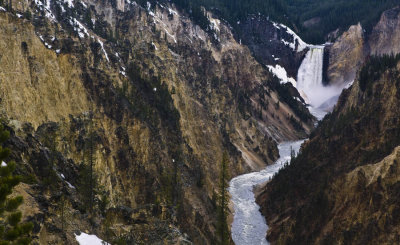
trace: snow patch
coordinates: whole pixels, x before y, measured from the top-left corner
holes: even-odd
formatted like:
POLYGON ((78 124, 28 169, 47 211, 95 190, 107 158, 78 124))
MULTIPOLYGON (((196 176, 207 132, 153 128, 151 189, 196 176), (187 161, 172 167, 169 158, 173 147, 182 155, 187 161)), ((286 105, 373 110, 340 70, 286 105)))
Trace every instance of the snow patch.
POLYGON ((0 11, 2 11, 6 12, 6 9, 0 6, 0 11))
POLYGON ((72 189, 76 189, 72 184, 67 181, 65 181, 70 188, 72 189))
POLYGON ((215 30, 219 32, 220 31, 219 24, 218 22, 220 21, 215 19, 211 19, 209 20, 211 24, 210 27, 212 30, 215 30))
POLYGON ((1 167, 7 167, 7 165, 3 160, 1 163, 1 167))
POLYGON ((293 36, 294 41, 293 42, 289 42, 282 39, 281 41, 286 45, 290 46, 289 47, 298 52, 300 52, 307 48, 308 44, 303 41, 295 32, 288 27, 282 24, 277 24, 279 23, 272 22, 275 28, 280 29, 284 29, 289 35, 293 36), (296 49, 296 40, 298 44, 297 51, 296 49))
POLYGON ((74 6, 73 0, 64 0, 64 3, 68 3, 67 4, 69 8, 73 8, 74 6))
POLYGON ((147 8, 149 15, 150 15, 154 17, 155 17, 154 11, 153 13, 151 10, 151 3, 149 2, 147 2, 147 8))
POLYGON ((82 40, 85 36, 85 35, 89 37, 90 36, 88 31, 79 21, 74 18, 73 17, 72 21, 70 20, 71 25, 73 25, 74 29, 78 34, 78 35, 82 40))
POLYGON ((104 50, 104 45, 102 41, 98 39, 99 40, 97 40, 101 47, 107 61, 108 62, 109 62, 109 58, 107 53, 105 49, 104 50))
POLYGON ((158 50, 157 46, 153 43, 155 42, 152 42, 152 46, 154 47, 156 51, 158 50))
POLYGON ((55 17, 53 13, 51 11, 51 0, 47 0, 45 5, 39 0, 34 0, 35 4, 37 5, 39 9, 45 12, 45 16, 51 20, 51 21, 55 21, 55 17))
POLYGON ((75 237, 79 244, 82 245, 99 245, 110 244, 106 242, 105 242, 99 238, 95 235, 90 235, 82 232, 80 235, 75 234, 75 237))
POLYGON ((297 83, 295 79, 291 77, 288 76, 287 72, 284 67, 281 67, 281 66, 277 64, 274 68, 274 66, 267 66, 270 71, 271 72, 277 77, 280 79, 282 84, 288 83, 288 82, 292 83, 293 86, 296 87, 297 83))
POLYGON ((169 14, 171 15, 175 15, 179 16, 178 13, 170 8, 168 8, 169 14))
POLYGON ((173 39, 176 44, 177 42, 177 41, 175 37, 176 36, 171 35, 165 27, 164 30, 168 36, 169 36, 173 39))

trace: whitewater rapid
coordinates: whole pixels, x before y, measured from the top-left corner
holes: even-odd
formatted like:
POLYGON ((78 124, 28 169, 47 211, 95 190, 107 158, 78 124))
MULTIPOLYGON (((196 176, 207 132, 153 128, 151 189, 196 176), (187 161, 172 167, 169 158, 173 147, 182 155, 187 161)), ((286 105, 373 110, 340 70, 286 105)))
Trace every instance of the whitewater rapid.
POLYGON ((236 245, 260 245, 269 244, 265 238, 268 227, 264 218, 259 210, 260 208, 256 202, 253 190, 254 186, 261 184, 269 180, 283 167, 286 162, 290 161, 291 157, 291 148, 297 153, 304 140, 301 140, 293 142, 286 142, 278 145, 280 157, 273 165, 268 166, 263 170, 259 172, 255 172, 238 176, 234 178, 230 181, 229 193, 231 194, 231 199, 234 205, 234 218, 231 229, 232 237, 233 240, 236 245))

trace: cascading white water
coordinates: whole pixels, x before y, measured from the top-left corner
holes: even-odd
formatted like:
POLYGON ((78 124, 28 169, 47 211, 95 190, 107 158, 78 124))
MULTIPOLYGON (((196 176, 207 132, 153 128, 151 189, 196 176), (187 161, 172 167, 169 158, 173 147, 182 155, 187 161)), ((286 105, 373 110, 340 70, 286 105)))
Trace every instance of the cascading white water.
POLYGON ((312 114, 314 114, 320 121, 328 111, 331 110, 343 88, 344 87, 328 86, 323 86, 323 70, 324 50, 324 46, 317 46, 309 45, 309 50, 306 55, 298 71, 297 80, 297 85, 296 87, 303 98, 310 106, 309 108, 312 114), (329 106, 324 104, 330 102, 329 106))
POLYGON ((317 107, 323 103, 327 98, 321 93, 319 93, 324 87, 322 83, 323 77, 323 64, 324 50, 324 46, 309 46, 310 49, 306 55, 298 71, 297 84, 297 88, 303 97, 308 103, 314 107, 317 107))

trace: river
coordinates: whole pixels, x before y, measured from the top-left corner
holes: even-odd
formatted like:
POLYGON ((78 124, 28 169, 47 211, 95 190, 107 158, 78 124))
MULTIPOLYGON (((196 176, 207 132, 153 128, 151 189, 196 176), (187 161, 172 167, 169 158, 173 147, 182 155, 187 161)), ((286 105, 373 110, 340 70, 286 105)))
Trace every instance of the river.
POLYGON ((285 162, 290 161, 292 148, 297 153, 304 140, 298 140, 300 141, 280 143, 278 146, 280 157, 273 165, 267 166, 263 171, 241 175, 232 179, 230 183, 229 191, 231 195, 231 199, 234 205, 234 220, 231 228, 232 238, 236 245, 254 245, 269 244, 265 238, 268 227, 264 218, 260 212, 258 204, 255 201, 253 190, 254 186, 265 182, 271 179, 275 173, 279 171, 283 166, 285 162))
MULTIPOLYGON (((269 244, 266 238, 268 227, 265 219, 259 211, 260 208, 255 201, 253 190, 256 185, 264 183, 272 178, 283 166, 285 162, 290 161, 292 148, 297 153, 304 140, 300 140, 293 142, 284 142, 278 145, 280 157, 273 165, 267 166, 264 170, 238 176, 231 180, 229 190, 234 208, 234 217, 231 229, 232 238, 236 245, 260 245, 269 244)), ((324 86, 322 80, 323 79, 322 72, 323 66, 324 46, 314 46, 310 45, 309 50, 299 69, 297 79, 297 89, 309 105, 310 112, 320 121, 327 112, 319 107, 326 101, 340 94, 342 88, 335 88, 331 86, 324 86)))

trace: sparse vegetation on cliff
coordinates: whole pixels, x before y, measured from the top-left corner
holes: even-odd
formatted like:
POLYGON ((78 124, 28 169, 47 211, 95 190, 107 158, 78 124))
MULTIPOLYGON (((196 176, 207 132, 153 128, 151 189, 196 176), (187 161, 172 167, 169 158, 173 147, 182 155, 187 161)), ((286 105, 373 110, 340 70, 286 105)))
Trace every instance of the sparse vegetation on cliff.
POLYGON ((21 211, 18 211, 18 207, 23 203, 23 196, 12 196, 14 187, 18 185, 21 180, 20 176, 13 175, 13 173, 16 168, 15 162, 11 161, 7 163, 4 161, 10 156, 10 150, 7 148, 3 148, 3 144, 9 137, 9 132, 5 131, 2 124, 0 124, 0 244, 4 245, 13 244, 25 245, 30 244, 32 239, 30 234, 33 228, 33 224, 28 222, 21 222, 22 215, 21 211))
POLYGON ((359 82, 361 90, 364 91, 368 88, 371 89, 373 82, 379 80, 383 73, 384 72, 391 69, 396 67, 396 66, 400 60, 400 54, 395 54, 397 55, 391 54, 393 55, 373 56, 369 57, 359 73, 359 82))
POLYGON ((226 151, 225 153, 224 151, 222 160, 220 165, 219 188, 219 193, 217 209, 217 235, 219 239, 219 244, 224 245, 228 245, 230 240, 230 236, 227 222, 229 197, 227 189, 229 185, 229 159, 226 151))

